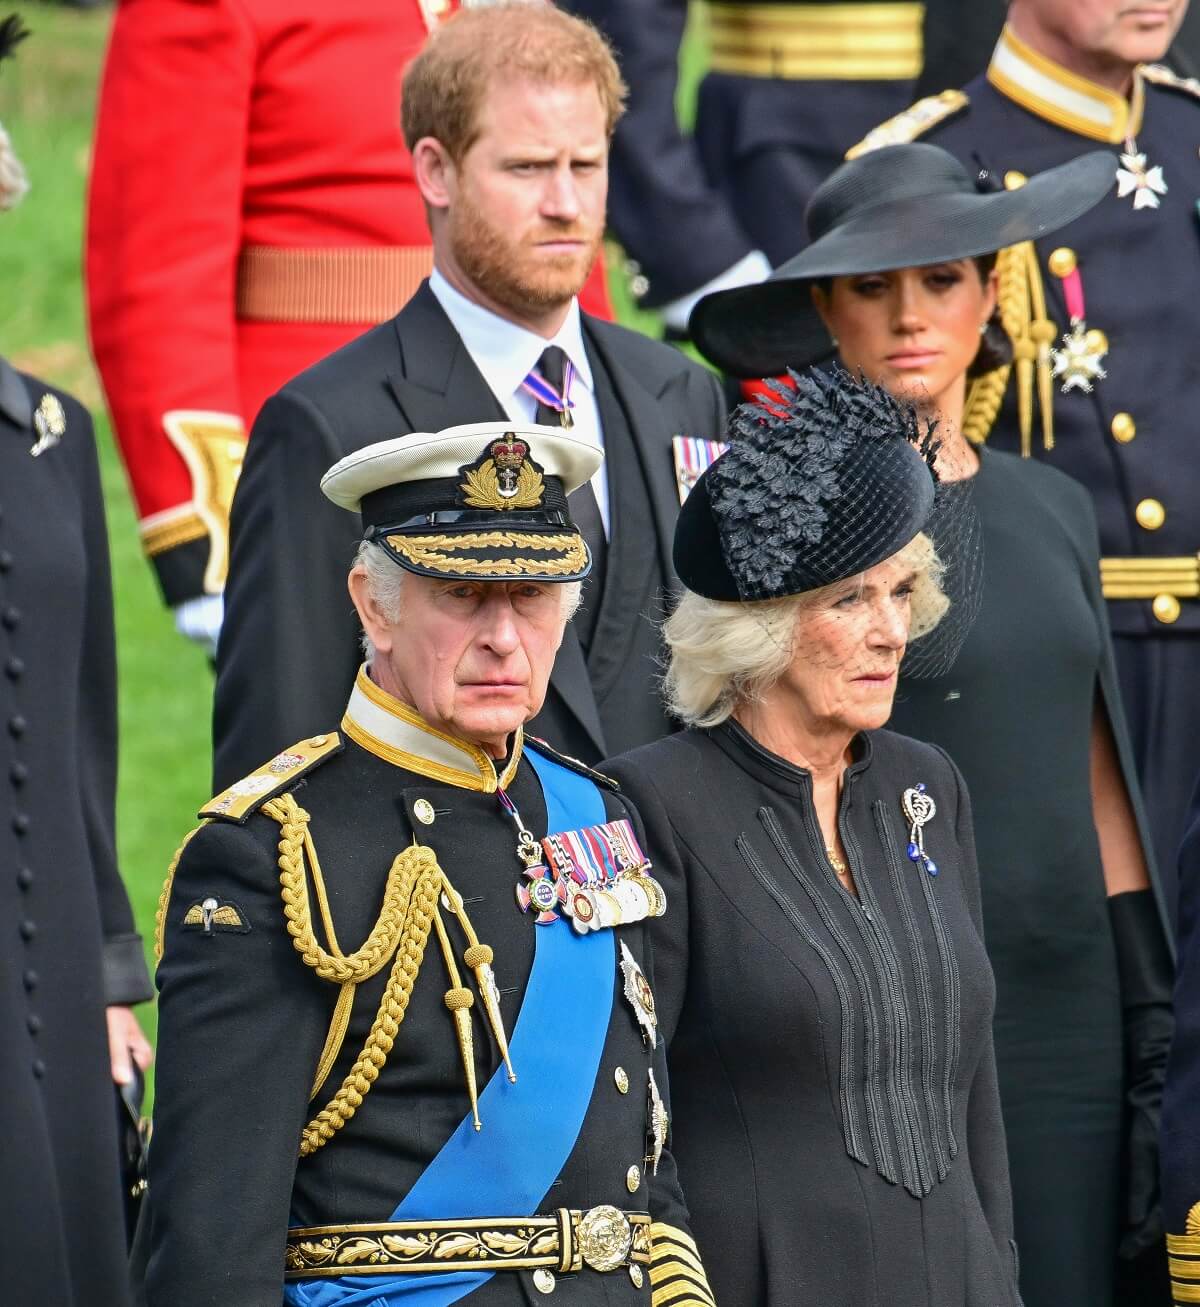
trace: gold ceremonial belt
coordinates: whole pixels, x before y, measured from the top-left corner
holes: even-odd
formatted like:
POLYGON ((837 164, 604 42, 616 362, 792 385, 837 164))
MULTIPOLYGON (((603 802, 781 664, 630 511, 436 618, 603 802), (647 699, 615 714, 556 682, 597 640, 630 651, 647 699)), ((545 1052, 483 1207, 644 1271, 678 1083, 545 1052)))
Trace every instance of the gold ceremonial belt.
POLYGON ((565 1274, 587 1268, 605 1273, 633 1263, 650 1264, 650 1215, 643 1213, 627 1213, 606 1204, 583 1211, 560 1209, 548 1216, 400 1222, 295 1228, 288 1232, 285 1278, 298 1279, 400 1271, 406 1273, 439 1273, 469 1270, 532 1270, 543 1268, 565 1274))
POLYGON ((433 269, 432 245, 293 249, 251 245, 240 252, 237 282, 237 315, 239 319, 291 323, 337 323, 372 324, 385 321, 399 311, 433 269))
POLYGON ((904 80, 918 77, 923 63, 923 3, 771 4, 732 4, 712 3, 708 5, 711 70, 741 76, 810 80, 904 80))
POLYGON ((1102 588, 1105 599, 1157 599, 1160 595, 1179 599, 1192 599, 1200 597, 1200 554, 1181 557, 1105 557, 1100 560, 1102 588))

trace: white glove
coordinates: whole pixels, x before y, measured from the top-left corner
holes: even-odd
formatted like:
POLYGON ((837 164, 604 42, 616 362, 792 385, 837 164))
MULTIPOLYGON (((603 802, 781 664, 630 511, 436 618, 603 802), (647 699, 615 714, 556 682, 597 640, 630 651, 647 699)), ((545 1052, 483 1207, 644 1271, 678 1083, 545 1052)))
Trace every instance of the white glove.
POLYGON ((699 299, 710 293, 759 282, 765 279, 771 271, 771 266, 765 255, 759 251, 752 251, 731 267, 699 288, 663 306, 660 311, 666 326, 680 332, 685 331, 692 310, 699 299))
POLYGON ((199 596, 175 606, 173 610, 176 628, 180 634, 202 647, 211 659, 215 657, 223 616, 223 595, 216 594, 199 596))

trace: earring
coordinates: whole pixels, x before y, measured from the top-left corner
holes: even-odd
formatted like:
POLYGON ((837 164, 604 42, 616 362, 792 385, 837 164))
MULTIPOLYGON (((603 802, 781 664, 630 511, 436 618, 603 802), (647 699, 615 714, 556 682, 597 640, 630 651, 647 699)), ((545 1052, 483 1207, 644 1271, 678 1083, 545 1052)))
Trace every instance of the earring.
POLYGON ((988 326, 988 322, 985 321, 980 325, 979 332, 981 336, 987 335, 986 334, 988 326))
POLYGON ((837 349, 839 346, 839 339, 835 336, 830 336, 831 342, 834 349, 837 349))

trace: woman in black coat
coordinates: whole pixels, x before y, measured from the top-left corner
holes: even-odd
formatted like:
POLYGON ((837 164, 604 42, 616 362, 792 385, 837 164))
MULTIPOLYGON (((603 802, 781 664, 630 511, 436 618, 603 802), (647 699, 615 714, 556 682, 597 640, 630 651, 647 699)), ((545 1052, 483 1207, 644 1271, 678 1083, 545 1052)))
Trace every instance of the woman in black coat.
POLYGON ((12 1307, 122 1307, 128 1300, 113 1079, 127 1076, 130 1053, 145 1067, 151 1053, 128 1007, 153 993, 115 856, 116 686, 108 548, 92 425, 86 411, 74 400, 0 361, 0 716, 4 723, 1 771, 7 809, 0 825, 0 918, 6 925, 0 952, 0 1076, 5 1089, 3 1184, 0 1197, 0 1300, 12 1307))
POLYGON ((674 1142, 695 1233, 720 1307, 1007 1307, 1018 1302, 1007 1169, 992 1048, 993 981, 983 945, 970 804, 958 770, 940 750, 884 731, 906 645, 913 634, 933 642, 947 602, 939 583, 942 566, 927 537, 935 495, 929 444, 884 390, 811 373, 761 407, 743 406, 731 424, 732 447, 700 479, 682 510, 675 541, 675 566, 687 589, 667 626, 669 699, 690 729, 607 764, 639 811, 670 909, 657 940, 659 1021, 670 1048, 674 1142))
POLYGON ((992 319, 997 291, 993 253, 1001 244, 1053 229, 1111 189, 1112 159, 1094 155, 1009 193, 979 194, 961 166, 937 147, 922 144, 888 147, 842 166, 818 192, 808 218, 814 242, 762 287, 711 299, 697 310, 701 341, 719 358, 752 372, 829 355, 835 344, 844 365, 917 402, 960 471, 978 510, 983 546, 978 616, 952 669, 917 679, 905 665, 890 726, 949 750, 973 794, 986 940, 997 983, 996 1054, 1008 1145, 1026 1307, 1104 1307, 1165 1300, 1158 1210, 1157 1121, 1169 1030, 1169 953, 1149 875, 1149 843, 1142 825, 1100 586, 1096 527, 1086 490, 1051 467, 967 444, 964 405, 969 378, 1003 362, 1006 337, 992 319), (745 342, 743 320, 765 324, 756 340, 745 342))

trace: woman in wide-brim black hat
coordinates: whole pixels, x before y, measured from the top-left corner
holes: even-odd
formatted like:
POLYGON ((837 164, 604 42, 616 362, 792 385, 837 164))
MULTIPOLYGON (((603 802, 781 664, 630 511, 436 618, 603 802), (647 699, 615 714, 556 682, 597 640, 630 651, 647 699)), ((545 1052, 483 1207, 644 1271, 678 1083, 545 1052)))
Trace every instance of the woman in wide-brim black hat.
POLYGON ((1018 1302, 1007 1171, 992 1048, 993 982, 982 939, 970 809, 959 773, 942 751, 886 731, 902 658, 914 640, 930 665, 947 666, 963 634, 944 581, 958 561, 939 556, 930 537, 947 539, 947 554, 974 547, 958 516, 962 499, 943 497, 934 475, 935 441, 917 415, 881 388, 838 371, 794 376, 759 405, 743 405, 730 422, 730 448, 702 475, 680 513, 673 557, 685 591, 667 624, 669 701, 688 729, 605 764, 637 806, 669 908, 655 937, 657 1010, 670 1057, 673 1138, 696 1238, 720 1307, 883 1307, 1014 1307, 1018 1302))
POLYGON ((973 493, 984 541, 978 617, 952 669, 933 678, 902 677, 890 726, 945 747, 966 776, 974 803, 988 949, 997 977, 996 1046, 1026 1307, 1110 1307, 1122 1298, 1115 1281, 1152 1277, 1158 1242, 1156 1125, 1170 1024, 1168 952, 1151 878, 1152 862, 1117 685, 1098 573, 1096 525, 1085 490, 1046 465, 971 446, 962 434, 968 379, 1012 357, 996 318, 995 250, 1054 230, 1084 212, 1113 186, 1113 160, 1103 153, 1085 156, 1011 191, 980 192, 960 164, 935 146, 892 146, 843 165, 815 195, 807 217, 812 244, 761 285, 710 297, 697 306, 692 325, 703 352, 737 375, 758 376, 834 356, 936 417, 946 451, 973 493))

